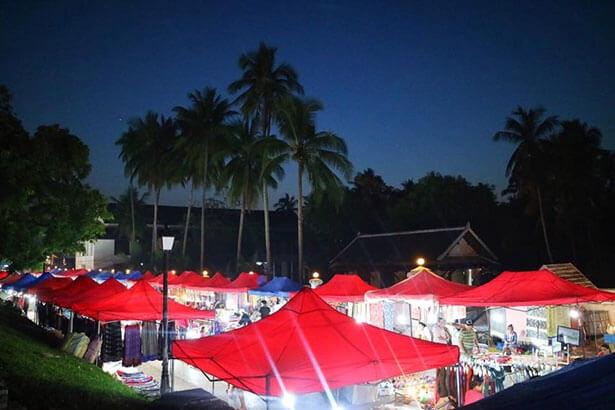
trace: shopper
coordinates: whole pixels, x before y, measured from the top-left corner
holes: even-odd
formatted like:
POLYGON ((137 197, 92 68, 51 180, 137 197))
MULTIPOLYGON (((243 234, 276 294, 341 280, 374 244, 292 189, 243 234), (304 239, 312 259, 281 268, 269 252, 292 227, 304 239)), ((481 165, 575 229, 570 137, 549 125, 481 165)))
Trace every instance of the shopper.
POLYGON ((478 401, 484 398, 483 390, 483 386, 484 382, 483 378, 480 376, 474 375, 470 383, 470 389, 465 393, 464 400, 463 404, 464 406, 478 401))
POLYGON ((418 337, 419 338, 423 340, 432 341, 432 337, 431 333, 424 322, 419 321, 418 324, 419 324, 418 337))
POLYGON ((504 344, 502 349, 502 353, 510 354, 517 351, 518 344, 518 340, 517 333, 515 332, 512 324, 507 325, 507 331, 504 337, 504 344))
POLYGON ((474 347, 479 348, 476 334, 473 328, 473 323, 471 319, 466 319, 459 333, 459 344, 460 352, 469 356, 471 356, 473 352, 474 347))
POLYGON ((271 311, 267 304, 266 300, 262 299, 264 300, 261 300, 261 304, 262 304, 259 310, 261 319, 262 319, 266 317, 270 314, 271 311))
POLYGON ((451 339, 452 339, 451 335, 445 325, 444 319, 440 316, 433 328, 432 332, 433 336, 433 341, 437 343, 447 344, 451 344, 451 339))

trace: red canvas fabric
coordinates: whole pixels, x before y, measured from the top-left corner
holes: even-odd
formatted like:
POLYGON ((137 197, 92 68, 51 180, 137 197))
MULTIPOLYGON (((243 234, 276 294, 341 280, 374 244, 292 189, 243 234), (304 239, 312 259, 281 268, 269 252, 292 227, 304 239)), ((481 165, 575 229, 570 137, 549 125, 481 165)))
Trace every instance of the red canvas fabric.
POLYGON ((53 296, 56 291, 71 284, 74 281, 70 278, 58 278, 52 277, 36 285, 29 288, 25 293, 31 294, 35 294, 39 300, 46 302, 53 296))
POLYGON ((379 289, 363 281, 358 275, 350 274, 336 274, 326 283, 315 289, 316 294, 323 298, 326 302, 360 302, 364 301, 364 296, 366 292, 379 289))
POLYGON ((23 275, 16 273, 14 273, 10 275, 1 280, 0 279, 0 284, 5 285, 9 285, 21 279, 22 279, 23 275))
POLYGON ((127 291, 128 289, 120 282, 113 278, 110 278, 95 288, 85 291, 79 295, 75 295, 73 299, 67 303, 66 307, 76 310, 73 307, 79 304, 86 305, 98 303, 110 297, 127 291))
POLYGON ((216 292, 220 290, 218 289, 225 287, 232 282, 218 271, 213 277, 209 279, 205 278, 207 280, 201 284, 193 285, 192 288, 197 290, 208 291, 212 291, 216 292))
POLYGON ((225 286, 221 287, 215 291, 225 293, 236 293, 247 292, 248 290, 258 288, 262 284, 266 283, 266 277, 257 273, 242 272, 236 279, 225 286))
MULTIPOLYGON (((162 274, 157 275, 154 279, 150 280, 149 283, 155 286, 163 286, 164 276, 163 272, 162 274)), ((168 274, 168 283, 169 285, 174 283, 179 280, 180 280, 180 275, 173 274, 173 273, 169 271, 168 274)))
POLYGON ((376 300, 380 299, 395 300, 418 300, 439 301, 440 298, 453 295, 472 289, 472 287, 446 280, 424 267, 419 267, 412 270, 408 278, 391 286, 392 287, 367 292, 365 296, 367 300, 376 300))
MULTIPOLYGON (((129 290, 118 295, 112 296, 104 300, 97 303, 79 303, 74 306, 74 310, 83 315, 102 321, 129 320, 157 320, 162 319, 163 295, 146 282, 139 281, 129 290)), ((186 319, 211 319, 215 317, 215 312, 211 311, 193 309, 178 303, 169 298, 168 301, 168 314, 169 320, 186 319)))
POLYGON ((99 287, 98 283, 92 279, 86 276, 80 276, 71 283, 54 292, 46 301, 58 306, 63 307, 68 307, 71 301, 77 297, 90 290, 99 287))
POLYGON ((178 280, 174 281, 174 283, 170 284, 170 288, 191 288, 194 286, 204 285, 208 279, 192 271, 184 271, 180 276, 178 280))
POLYGON ((0 271, 0 281, 1 281, 9 276, 10 273, 6 271, 0 271))
POLYGON ((140 281, 149 282, 147 281, 153 280, 157 277, 150 272, 151 271, 146 271, 144 275, 140 278, 140 281))
POLYGON ((559 305, 595 302, 615 301, 615 293, 606 292, 578 285, 563 279, 548 270, 540 270, 536 271, 503 272, 494 279, 483 285, 457 295, 446 297, 440 300, 441 304, 469 306, 538 306, 559 305))
POLYGON ((68 270, 58 273, 54 274, 54 276, 59 277, 69 277, 74 278, 79 276, 86 275, 89 271, 85 269, 68 269, 68 270))
POLYGON ((196 367, 203 371, 238 387, 262 395, 280 396, 285 393, 302 394, 336 388, 454 364, 458 361, 459 352, 457 347, 415 339, 366 324, 361 324, 332 308, 309 288, 305 288, 277 312, 255 323, 239 329, 218 335, 194 340, 174 342, 174 356, 196 367))

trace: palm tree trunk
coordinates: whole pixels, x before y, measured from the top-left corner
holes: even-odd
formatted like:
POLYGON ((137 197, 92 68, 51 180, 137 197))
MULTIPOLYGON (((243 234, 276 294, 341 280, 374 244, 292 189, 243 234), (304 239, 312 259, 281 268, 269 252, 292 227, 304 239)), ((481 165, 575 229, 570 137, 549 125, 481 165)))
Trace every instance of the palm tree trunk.
POLYGON ((205 229, 206 207, 206 196, 207 182, 208 160, 208 151, 206 148, 205 156, 206 156, 204 164, 203 176, 202 196, 201 219, 201 224, 200 229, 201 229, 200 252, 200 271, 203 271, 205 267, 205 260, 204 256, 205 244, 205 229))
POLYGON ((134 197, 135 191, 131 184, 129 187, 130 202, 131 210, 131 230, 129 248, 130 257, 134 257, 134 251, 133 253, 134 244, 136 240, 136 227, 135 216, 134 197))
POLYGON ((238 267, 241 256, 242 240, 243 231, 244 223, 244 218, 246 206, 245 193, 242 197, 242 201, 240 215, 237 243, 236 258, 235 270, 238 271, 238 267))
POLYGON ((550 263, 553 263, 553 259, 549 243, 547 232, 544 215, 543 208, 541 192, 540 187, 537 186, 536 189, 539 208, 539 211, 544 240, 549 260, 550 263))
POLYGON ((155 187, 155 192, 154 213, 152 229, 152 241, 151 262, 155 269, 156 268, 155 264, 155 253, 157 249, 157 224, 158 208, 161 188, 155 187))
POLYGON ((302 228, 303 220, 303 211, 302 206, 303 202, 302 187, 302 182, 303 166, 300 162, 298 165, 298 204, 297 208, 298 248, 298 271, 300 283, 303 283, 304 279, 303 264, 303 232, 302 228))
POLYGON ((184 232, 182 246, 182 257, 185 256, 187 243, 188 232, 191 214, 191 210, 194 194, 194 184, 191 184, 190 194, 188 208, 187 206, 187 211, 184 232))
POLYGON ((263 181, 263 208, 264 216, 265 232, 266 258, 265 273, 267 276, 270 272, 271 266, 271 257, 270 234, 269 222, 268 203, 268 192, 267 185, 265 181, 263 181))

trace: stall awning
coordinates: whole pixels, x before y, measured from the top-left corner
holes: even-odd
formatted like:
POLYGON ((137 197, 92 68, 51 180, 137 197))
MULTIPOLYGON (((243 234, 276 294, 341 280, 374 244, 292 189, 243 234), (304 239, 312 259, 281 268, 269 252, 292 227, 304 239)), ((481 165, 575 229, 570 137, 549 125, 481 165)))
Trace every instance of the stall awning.
POLYGON ((358 275, 350 274, 336 274, 326 283, 315 289, 316 294, 328 302, 364 302, 364 297, 366 292, 379 289, 363 281, 358 275))
POLYGON ((174 342, 174 356, 217 378, 259 395, 281 396, 285 393, 302 394, 327 390, 450 365, 458 362, 459 352, 457 347, 415 339, 366 324, 362 324, 332 308, 309 288, 305 288, 278 311, 255 323, 239 329, 218 335, 194 340, 174 342))
POLYGON ((263 285, 256 289, 249 290, 248 293, 250 295, 263 296, 284 297, 288 297, 290 293, 297 292, 302 289, 303 286, 298 283, 287 277, 275 277, 269 282, 263 285))
POLYGON ((49 296, 46 301, 61 307, 68 307, 71 301, 77 297, 91 290, 99 287, 98 283, 89 277, 87 276, 79 276, 79 277, 66 286, 59 289, 49 296))
POLYGON ((391 300, 426 300, 438 302, 440 298, 457 294, 472 289, 471 287, 466 285, 449 281, 444 279, 425 267, 419 267, 412 270, 408 278, 391 286, 392 287, 367 292, 365 296, 366 300, 380 300, 384 299, 391 300))
POLYGON ((204 282, 200 284, 193 284, 191 288, 196 290, 217 292, 219 289, 225 287, 232 282, 218 271, 212 278, 205 278, 204 282))
MULTIPOLYGON (((74 310, 83 315, 103 321, 128 320, 162 320, 163 295, 146 282, 137 282, 131 289, 118 295, 110 297, 98 303, 80 303, 74 306, 74 310)), ((169 320, 184 319, 210 319, 215 317, 215 312, 207 310, 197 310, 178 303, 168 298, 168 314, 169 320)))
POLYGON ((70 300, 62 300, 65 306, 74 310, 74 306, 81 304, 87 306, 96 304, 118 294, 129 291, 125 286, 114 278, 111 278, 94 288, 75 296, 70 300))
POLYGON ((266 277, 257 273, 251 272, 242 272, 235 280, 225 286, 219 288, 216 292, 227 293, 236 293, 247 292, 248 290, 257 288, 263 284, 267 281, 266 277))
POLYGON ((606 292, 578 285, 563 279, 548 270, 539 270, 535 271, 521 271, 517 272, 505 271, 486 284, 459 294, 440 299, 441 304, 468 306, 499 306, 503 307, 522 306, 537 306, 560 305, 595 302, 615 301, 615 293, 606 292))

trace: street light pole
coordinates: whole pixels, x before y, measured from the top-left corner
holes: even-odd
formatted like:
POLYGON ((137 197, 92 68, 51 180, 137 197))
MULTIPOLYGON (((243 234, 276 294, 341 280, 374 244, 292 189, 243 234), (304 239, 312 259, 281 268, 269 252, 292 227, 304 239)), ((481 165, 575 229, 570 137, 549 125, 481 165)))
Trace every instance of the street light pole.
POLYGON ((168 361, 168 256, 173 246, 174 238, 173 236, 162 236, 162 245, 164 257, 163 288, 163 316, 162 320, 163 336, 162 361, 161 388, 161 395, 170 392, 169 382, 168 361))

